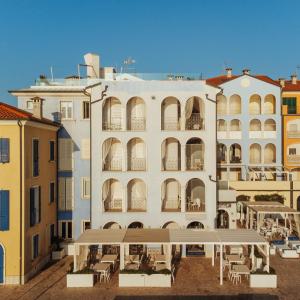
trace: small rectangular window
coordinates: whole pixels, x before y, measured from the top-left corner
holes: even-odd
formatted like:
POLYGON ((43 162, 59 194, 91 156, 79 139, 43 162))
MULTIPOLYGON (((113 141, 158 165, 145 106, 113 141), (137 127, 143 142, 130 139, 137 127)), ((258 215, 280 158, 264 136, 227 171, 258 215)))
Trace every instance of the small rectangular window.
POLYGON ((297 101, 296 97, 283 97, 283 105, 287 105, 288 107, 288 114, 295 114, 297 113, 297 109, 296 104, 297 106, 297 101))
POLYGON ((33 236, 32 251, 32 258, 34 259, 38 257, 39 255, 39 235, 35 235, 33 236))
POLYGON ((35 139, 33 141, 32 152, 33 166, 33 177, 35 177, 39 176, 39 140, 35 139))
POLYGON ((50 182, 50 189, 49 202, 52 203, 55 201, 55 184, 54 182, 50 182))
POLYGON ((73 103, 70 101, 63 101, 61 102, 60 103, 60 109, 61 119, 64 120, 69 120, 73 118, 73 103))
POLYGON ((55 143, 54 141, 50 141, 49 144, 49 161, 54 161, 55 159, 55 143))
POLYGON ((88 101, 83 101, 83 109, 82 107, 83 113, 83 119, 90 119, 90 102, 88 101))
POLYGON ((72 222, 68 222, 68 234, 67 235, 68 239, 72 239, 72 222))
POLYGON ((59 236, 63 239, 71 239, 73 238, 72 233, 72 221, 60 221, 59 224, 59 236))
POLYGON ((71 177, 60 177, 58 183, 59 181, 59 185, 58 189, 59 193, 58 202, 58 207, 59 211, 72 211, 73 209, 73 196, 74 198, 73 191, 73 178, 71 177))
POLYGON ((82 228, 83 232, 87 230, 91 229, 91 222, 89 221, 82 221, 83 223, 82 224, 82 228))
POLYGON ((10 142, 9 138, 0 138, 0 163, 8 163, 10 158, 9 156, 10 148, 10 142))
POLYGON ((30 188, 30 225, 31 227, 41 222, 41 188, 39 187, 32 187, 34 188, 30 188))
POLYGON ((83 199, 87 199, 90 198, 90 179, 89 177, 86 177, 82 178, 82 197, 83 199))
POLYGON ((9 205, 9 191, 7 190, 0 190, 0 231, 8 231, 9 229, 9 210, 10 212, 9 205))
POLYGON ((55 235, 55 226, 56 225, 52 224, 50 226, 50 245, 54 243, 55 235))
POLYGON ((289 148, 289 155, 296 155, 296 148, 289 148))

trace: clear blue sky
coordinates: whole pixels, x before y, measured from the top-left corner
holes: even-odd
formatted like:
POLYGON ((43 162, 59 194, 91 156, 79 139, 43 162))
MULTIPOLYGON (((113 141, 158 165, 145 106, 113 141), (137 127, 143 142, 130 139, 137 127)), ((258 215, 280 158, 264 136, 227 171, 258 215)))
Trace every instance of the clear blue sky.
POLYGON ((202 72, 205 77, 221 74, 225 63, 233 68, 238 73, 245 67, 249 67, 253 73, 264 73, 276 78, 283 76, 287 78, 300 64, 300 23, 299 18, 300 0, 220 0, 216 1, 202 0, 87 0, 50 0, 46 1, 22 0, 1 0, 0 5, 0 100, 15 103, 13 97, 8 96, 7 89, 26 87, 40 74, 49 74, 50 66, 53 66, 55 78, 76 73, 76 65, 81 62, 84 53, 92 52, 101 54, 101 65, 120 65, 126 56, 132 56, 136 61, 136 67, 139 72, 202 72))

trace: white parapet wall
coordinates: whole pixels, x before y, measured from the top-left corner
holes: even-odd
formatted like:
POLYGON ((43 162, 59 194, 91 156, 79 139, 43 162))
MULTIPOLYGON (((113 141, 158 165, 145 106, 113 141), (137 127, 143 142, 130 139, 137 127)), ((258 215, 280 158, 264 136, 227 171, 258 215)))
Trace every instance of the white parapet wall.
POLYGON ((144 274, 119 274, 119 287, 171 287, 171 274, 154 274, 150 275, 144 274))
POLYGON ((67 287, 93 287, 94 285, 94 274, 67 274, 67 287))
POLYGON ((250 277, 250 287, 253 288, 277 288, 277 275, 275 274, 251 274, 250 277))

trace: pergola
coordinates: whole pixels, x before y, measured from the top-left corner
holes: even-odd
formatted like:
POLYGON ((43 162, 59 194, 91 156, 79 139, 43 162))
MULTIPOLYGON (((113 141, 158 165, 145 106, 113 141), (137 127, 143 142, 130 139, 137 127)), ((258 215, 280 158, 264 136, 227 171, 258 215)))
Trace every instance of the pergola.
POLYGON ((267 269, 269 269, 269 243, 254 230, 240 229, 217 229, 213 230, 193 229, 92 229, 84 232, 74 244, 75 248, 74 255, 74 271, 77 271, 79 265, 81 260, 86 258, 88 253, 88 246, 95 245, 101 246, 104 245, 116 245, 120 247, 120 269, 124 269, 125 265, 124 259, 126 250, 130 244, 151 245, 163 245, 167 261, 167 267, 171 269, 171 258, 172 260, 171 249, 172 245, 201 244, 213 246, 212 257, 212 267, 215 263, 215 246, 219 246, 220 250, 220 284, 223 285, 223 253, 226 246, 236 245, 251 246, 251 252, 252 264, 254 261, 254 246, 257 246, 266 258, 267 269))
MULTIPOLYGON (((245 207, 246 205, 246 228, 248 229, 252 229, 253 228, 254 220, 254 215, 256 215, 257 227, 257 231, 259 231, 260 226, 263 220, 264 216, 268 214, 273 215, 281 215, 285 222, 285 227, 287 227, 287 221, 289 217, 289 215, 299 215, 300 211, 293 209, 282 204, 278 202, 267 201, 251 202, 241 201, 241 202, 245 207)), ((277 217, 276 221, 278 224, 278 219, 277 217)), ((291 222, 290 224, 290 230, 291 228, 291 222)))

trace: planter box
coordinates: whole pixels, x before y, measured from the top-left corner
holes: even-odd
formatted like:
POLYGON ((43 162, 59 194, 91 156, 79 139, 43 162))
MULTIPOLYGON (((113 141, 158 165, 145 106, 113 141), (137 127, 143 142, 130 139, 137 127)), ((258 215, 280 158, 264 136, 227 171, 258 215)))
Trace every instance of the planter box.
POLYGON ((94 274, 67 274, 67 287, 93 287, 94 285, 94 274))
POLYGON ((52 251, 52 260, 61 260, 65 255, 65 249, 61 249, 60 251, 52 251))
POLYGON ((275 274, 250 274, 250 287, 253 288, 277 288, 277 275, 275 274))
POLYGON ((61 244, 60 242, 60 246, 62 249, 63 247, 65 251, 65 255, 71 256, 69 255, 74 255, 74 244, 72 243, 62 242, 61 244))
POLYGON ((150 275, 144 274, 119 274, 119 287, 171 287, 171 275, 169 274, 154 274, 150 275))

